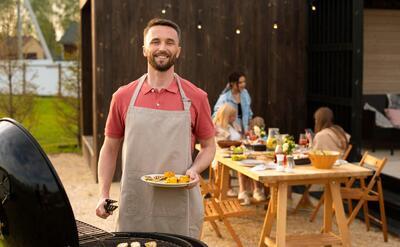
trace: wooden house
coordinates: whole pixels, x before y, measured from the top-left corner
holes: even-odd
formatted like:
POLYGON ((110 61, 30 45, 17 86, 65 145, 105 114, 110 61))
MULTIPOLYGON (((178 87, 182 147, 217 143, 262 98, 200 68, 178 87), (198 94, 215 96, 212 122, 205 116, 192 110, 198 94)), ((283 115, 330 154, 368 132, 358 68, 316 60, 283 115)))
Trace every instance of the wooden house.
POLYGON ((312 1, 302 0, 231 0, 189 0, 185 1, 177 0, 80 0, 81 13, 82 51, 82 125, 83 151, 95 175, 98 155, 104 139, 104 128, 112 95, 119 87, 140 77, 146 70, 146 61, 142 54, 143 30, 148 21, 156 16, 173 20, 180 25, 182 32, 182 54, 176 66, 177 73, 188 79, 207 92, 211 108, 227 82, 227 75, 234 70, 244 71, 247 76, 247 87, 252 98, 252 107, 255 114, 263 117, 268 127, 279 127, 282 133, 290 133, 297 137, 307 127, 314 127, 312 116, 315 109, 323 105, 331 107, 335 113, 337 122, 351 134, 355 153, 360 153, 361 141, 362 52, 362 32, 363 0, 312 1))

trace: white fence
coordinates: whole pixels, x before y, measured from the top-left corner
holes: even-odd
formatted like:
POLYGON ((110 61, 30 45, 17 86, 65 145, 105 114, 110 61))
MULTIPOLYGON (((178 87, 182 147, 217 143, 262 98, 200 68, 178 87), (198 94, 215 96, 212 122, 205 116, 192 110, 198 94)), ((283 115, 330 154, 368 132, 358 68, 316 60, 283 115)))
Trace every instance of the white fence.
MULTIPOLYGON (((13 81, 17 83, 21 82, 25 79, 26 82, 31 83, 36 86, 37 90, 36 91, 38 95, 57 95, 62 92, 62 81, 69 77, 74 77, 72 70, 70 69, 75 63, 68 61, 59 61, 53 62, 49 60, 24 60, 19 63, 18 67, 21 69, 16 70, 13 76, 13 81), (25 73, 23 72, 23 68, 22 64, 25 64, 25 73)), ((8 86, 8 74, 1 70, 0 73, 0 89, 8 86)), ((0 61, 4 65, 5 61, 0 61)))

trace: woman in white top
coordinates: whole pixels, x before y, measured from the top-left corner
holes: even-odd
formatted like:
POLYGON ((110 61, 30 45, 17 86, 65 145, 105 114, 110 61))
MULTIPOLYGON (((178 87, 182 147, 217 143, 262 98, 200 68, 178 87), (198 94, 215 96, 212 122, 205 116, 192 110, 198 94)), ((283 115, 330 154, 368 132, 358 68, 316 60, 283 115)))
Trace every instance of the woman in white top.
POLYGON ((333 123, 334 117, 333 113, 331 109, 327 107, 321 107, 314 113, 315 125, 314 129, 316 134, 312 141, 312 148, 315 149, 322 150, 339 151, 342 155, 349 145, 350 135, 343 130, 343 128, 333 123))
POLYGON ((228 103, 226 103, 217 111, 215 116, 213 120, 216 128, 216 136, 217 140, 239 140, 241 139, 240 128, 235 121, 237 112, 235 108, 228 103))

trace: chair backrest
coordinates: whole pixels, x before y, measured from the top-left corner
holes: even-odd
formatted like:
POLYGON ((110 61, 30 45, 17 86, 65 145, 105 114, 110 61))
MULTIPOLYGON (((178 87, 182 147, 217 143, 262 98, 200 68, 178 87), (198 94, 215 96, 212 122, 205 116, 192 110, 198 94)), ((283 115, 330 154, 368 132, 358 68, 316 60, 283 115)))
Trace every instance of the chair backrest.
POLYGON ((343 160, 347 160, 348 156, 349 156, 350 152, 352 149, 352 144, 349 144, 342 157, 343 160))
MULTIPOLYGON (((377 178, 380 176, 381 172, 386 164, 387 158, 380 159, 371 155, 367 152, 365 152, 359 164, 361 166, 368 168, 373 168, 374 172, 374 174, 369 183, 368 187, 369 191, 373 187, 375 183, 377 178)), ((347 182, 346 186, 347 186, 351 187, 355 180, 354 176, 347 182)))
POLYGON ((209 169, 209 177, 208 182, 210 189, 214 195, 215 197, 219 197, 220 193, 220 168, 218 164, 216 167, 213 167, 213 164, 210 164, 209 169))
POLYGON ((213 192, 213 190, 209 183, 207 182, 200 176, 200 183, 201 193, 203 196, 203 197, 207 195, 208 194, 212 194, 213 192))
POLYGON ((369 153, 367 152, 363 155, 362 162, 360 162, 360 166, 364 166, 373 168, 375 171, 374 175, 372 179, 374 179, 379 176, 385 165, 387 160, 387 158, 380 159, 371 155, 367 154, 369 153))

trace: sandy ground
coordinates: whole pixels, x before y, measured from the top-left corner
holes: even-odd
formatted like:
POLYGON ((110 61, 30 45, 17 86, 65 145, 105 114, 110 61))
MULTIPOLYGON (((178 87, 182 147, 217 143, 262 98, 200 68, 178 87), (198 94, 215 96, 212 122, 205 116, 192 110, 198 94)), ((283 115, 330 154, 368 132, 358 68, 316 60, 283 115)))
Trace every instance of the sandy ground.
MULTIPOLYGON (((98 198, 98 186, 94 181, 93 177, 89 169, 82 156, 74 154, 62 154, 58 155, 52 155, 49 157, 53 164, 62 182, 67 193, 74 212, 75 218, 98 227, 107 231, 114 231, 115 215, 106 220, 99 218, 95 215, 95 208, 98 198)), ((231 219, 231 223, 241 239, 244 246, 248 247, 257 246, 257 244, 263 221, 266 212, 263 206, 251 206, 257 213, 251 216, 231 219)), ((389 242, 383 243, 383 235, 379 229, 373 227, 368 233, 363 222, 356 220, 350 227, 353 246, 400 246, 400 238, 389 234, 389 242)), ((288 233, 303 233, 318 232, 322 224, 321 211, 316 222, 311 223, 307 220, 311 212, 310 210, 302 210, 293 215, 292 211, 299 197, 295 193, 293 199, 288 202, 289 207, 288 216, 288 233)), ((211 247, 228 247, 235 246, 235 243, 227 231, 223 224, 218 224, 224 238, 218 238, 208 222, 204 226, 202 242, 203 241, 211 247)), ((112 184, 111 193, 112 198, 118 199, 119 183, 112 184)))

